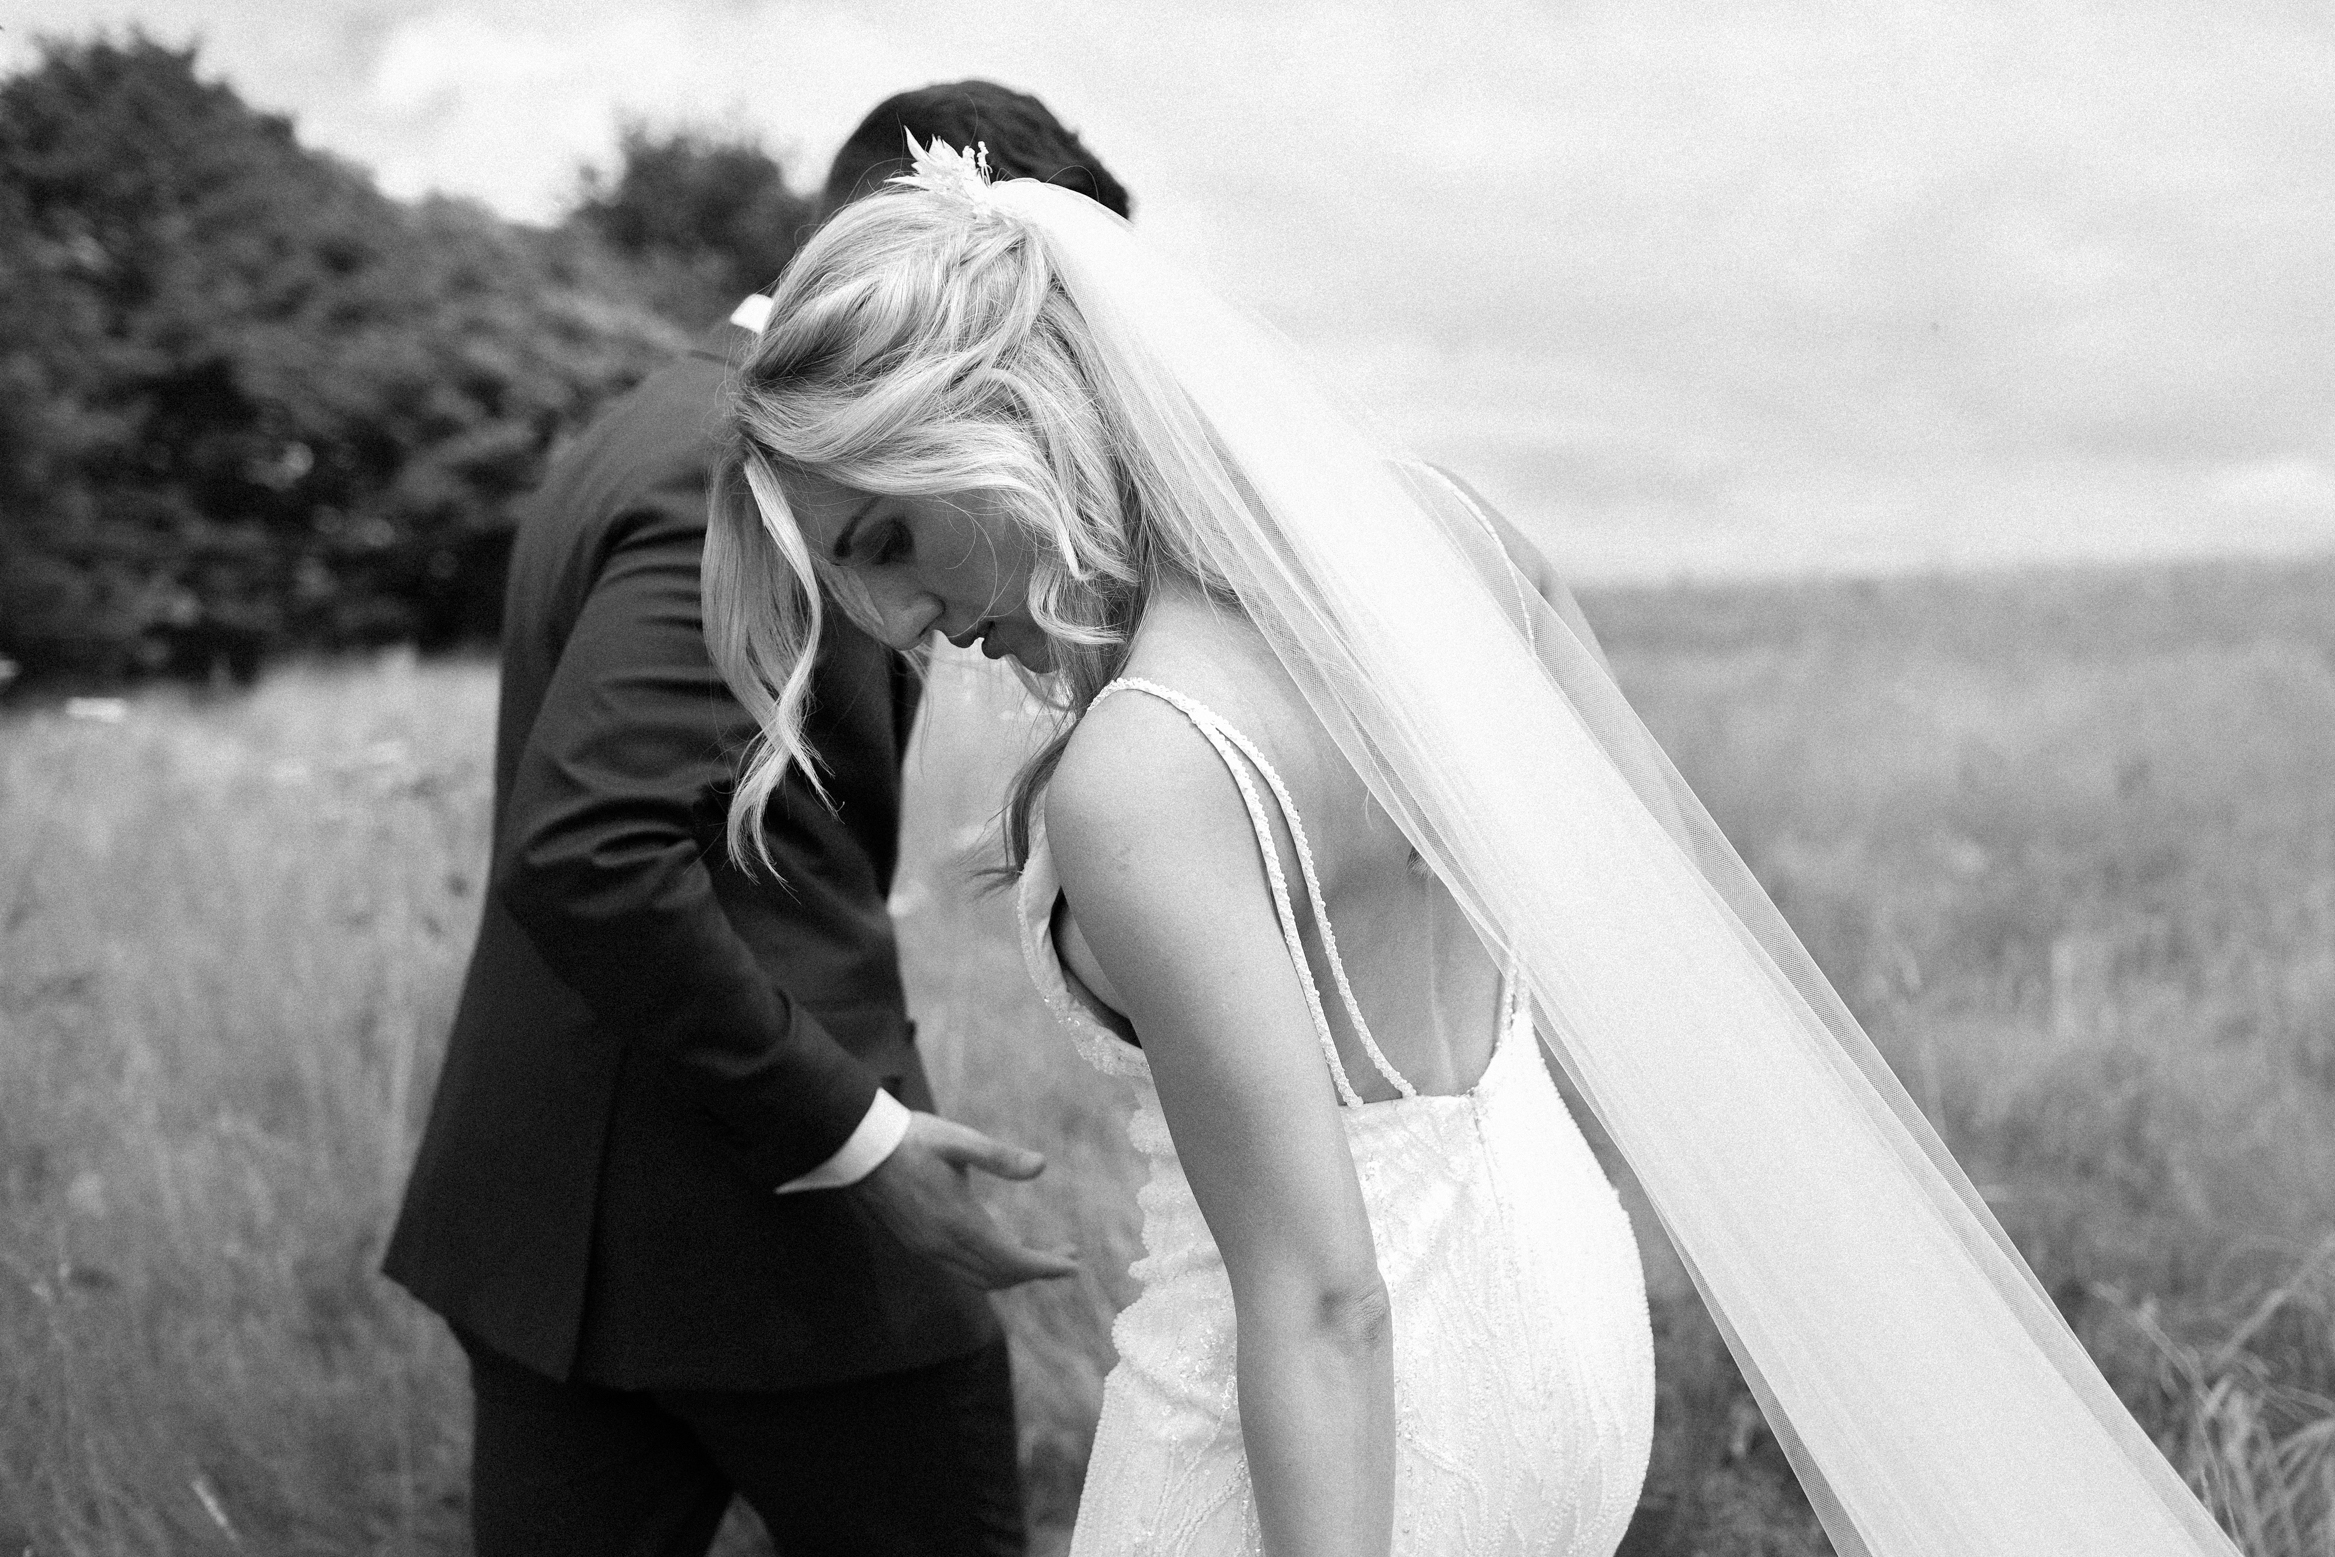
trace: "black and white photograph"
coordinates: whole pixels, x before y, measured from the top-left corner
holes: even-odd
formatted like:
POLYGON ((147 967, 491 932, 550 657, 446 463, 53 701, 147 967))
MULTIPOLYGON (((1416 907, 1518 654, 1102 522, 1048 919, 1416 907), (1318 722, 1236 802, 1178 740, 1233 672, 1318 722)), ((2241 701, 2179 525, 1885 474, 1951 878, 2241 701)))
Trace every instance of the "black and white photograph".
POLYGON ((1751 5, 1117 0, 1001 7, 822 0, 62 0, 0 16, 0 1557, 2329 1557, 2335 1526, 2335 13, 2285 0, 1751 5))

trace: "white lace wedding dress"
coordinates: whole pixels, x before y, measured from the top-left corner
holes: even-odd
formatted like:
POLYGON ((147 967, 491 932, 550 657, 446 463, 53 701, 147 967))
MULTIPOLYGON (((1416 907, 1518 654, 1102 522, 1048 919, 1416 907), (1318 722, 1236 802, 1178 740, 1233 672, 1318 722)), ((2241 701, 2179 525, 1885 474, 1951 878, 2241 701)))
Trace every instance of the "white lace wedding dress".
MULTIPOLYGON (((1365 1038, 1370 1058, 1402 1096, 1365 1104, 1352 1088, 1317 1006, 1317 1032, 1337 1090, 1393 1313, 1397 1460, 1394 1549, 1397 1554, 1610 1554, 1635 1507, 1649 1452, 1653 1404, 1652 1350, 1639 1259, 1627 1217, 1549 1078, 1510 982, 1492 1057, 1478 1084, 1460 1096, 1417 1095, 1365 1038)), ((1130 1137, 1150 1169, 1140 1194, 1145 1253, 1132 1269, 1143 1289, 1112 1330, 1120 1359, 1111 1372, 1073 1540, 1073 1557, 1142 1553, 1226 1557, 1260 1550, 1236 1401, 1234 1312, 1225 1270, 1174 1151, 1142 1051, 1110 1034, 1073 993, 1050 933, 1059 882, 1040 827, 1019 890, 1020 933, 1032 977, 1089 1062, 1138 1086, 1130 1137)), ((1105 691, 1145 691, 1179 706, 1222 755, 1247 801, 1286 933, 1297 926, 1256 778, 1284 814, 1317 915, 1322 912, 1304 832, 1286 790, 1254 745, 1191 699, 1149 682, 1120 681, 1105 691)), ((1332 977, 1359 1033, 1366 1032, 1331 943, 1332 977)))

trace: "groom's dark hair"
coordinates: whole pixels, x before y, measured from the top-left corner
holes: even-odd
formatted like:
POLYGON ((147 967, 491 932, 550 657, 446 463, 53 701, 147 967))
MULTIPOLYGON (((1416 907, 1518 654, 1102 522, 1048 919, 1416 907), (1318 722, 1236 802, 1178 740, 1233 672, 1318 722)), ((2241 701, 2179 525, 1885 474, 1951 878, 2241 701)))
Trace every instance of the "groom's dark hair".
POLYGON ((823 218, 878 188, 891 176, 909 171, 903 132, 913 133, 921 144, 936 136, 959 149, 985 142, 992 171, 998 179, 1030 177, 1087 195, 1123 217, 1132 215, 1130 194, 1039 99, 984 79, 928 86, 894 95, 871 111, 837 153, 822 192, 820 213, 823 218))

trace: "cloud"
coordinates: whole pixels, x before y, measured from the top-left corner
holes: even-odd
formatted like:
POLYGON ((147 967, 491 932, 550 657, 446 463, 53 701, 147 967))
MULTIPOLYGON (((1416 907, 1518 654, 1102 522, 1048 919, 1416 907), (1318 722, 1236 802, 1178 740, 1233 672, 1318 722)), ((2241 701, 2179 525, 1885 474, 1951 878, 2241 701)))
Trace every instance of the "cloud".
POLYGON ((202 33, 207 65, 403 193, 447 188, 537 220, 555 215, 624 112, 758 127, 808 184, 861 111, 900 86, 983 73, 1046 96, 1137 192, 1142 226, 1294 334, 1424 452, 1468 464, 1502 500, 1593 567, 1913 562, 2241 544, 2335 544, 2335 493, 2292 472, 2335 470, 2335 316, 2324 285, 2335 260, 2335 23, 2313 8, 2184 0, 1998 8, 1925 0, 1887 8, 1614 0, 1568 5, 1101 0, 983 9, 913 0, 873 8, 795 0, 577 0, 323 0, 291 10, 250 0, 51 0, 49 25, 72 31, 134 15, 166 38, 202 33))
POLYGON ((2301 458, 2282 458, 2230 467, 2217 474, 2213 496, 2233 507, 2303 513, 2335 507, 2335 470, 2320 461, 2301 458))

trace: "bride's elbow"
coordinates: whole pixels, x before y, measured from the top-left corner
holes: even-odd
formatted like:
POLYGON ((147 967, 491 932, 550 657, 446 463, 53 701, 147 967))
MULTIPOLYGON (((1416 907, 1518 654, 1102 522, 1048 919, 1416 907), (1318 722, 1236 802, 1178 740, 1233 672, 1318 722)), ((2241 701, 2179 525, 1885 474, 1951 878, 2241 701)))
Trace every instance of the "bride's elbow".
POLYGON ((1374 1278, 1367 1281, 1324 1288, 1314 1296, 1309 1327, 1316 1338, 1341 1352, 1364 1356, 1392 1350, 1393 1316, 1389 1294, 1382 1280, 1374 1278))
POLYGON ((1270 1348, 1360 1356, 1391 1350, 1394 1320, 1388 1289, 1373 1258, 1316 1262, 1268 1262, 1262 1270, 1231 1264, 1235 1317, 1244 1345, 1263 1342, 1270 1348))

